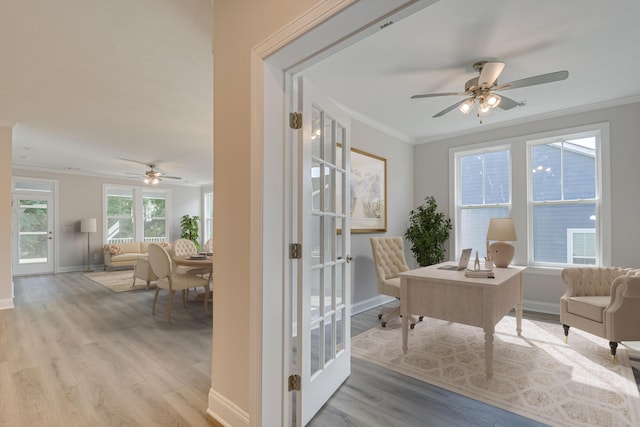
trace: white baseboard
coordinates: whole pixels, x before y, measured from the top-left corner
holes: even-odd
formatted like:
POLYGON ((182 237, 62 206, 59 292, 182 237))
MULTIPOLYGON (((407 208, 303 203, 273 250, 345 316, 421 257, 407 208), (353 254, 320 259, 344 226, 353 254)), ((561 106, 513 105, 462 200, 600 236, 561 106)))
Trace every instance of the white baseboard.
POLYGON ((249 414, 244 411, 228 399, 212 389, 210 389, 208 397, 208 403, 207 414, 217 422, 226 427, 250 427, 249 414))
POLYGON ((13 298, 8 298, 6 299, 0 299, 0 310, 10 309, 14 309, 13 298))
POLYGON ((391 302, 395 300, 395 298, 389 296, 383 295, 378 295, 374 297, 363 301, 360 301, 351 305, 351 314, 352 316, 387 303, 391 302))
POLYGON ((524 300, 523 305, 524 310, 532 311, 542 313, 559 315, 560 311, 559 300, 557 303, 553 303, 531 300, 524 300))

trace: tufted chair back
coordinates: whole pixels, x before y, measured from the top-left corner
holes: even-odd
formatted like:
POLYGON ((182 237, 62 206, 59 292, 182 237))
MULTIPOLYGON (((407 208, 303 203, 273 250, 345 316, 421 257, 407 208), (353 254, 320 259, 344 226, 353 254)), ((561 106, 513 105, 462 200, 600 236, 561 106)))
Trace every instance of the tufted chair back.
POLYGON ((611 285, 617 277, 626 275, 633 270, 629 268, 609 267, 592 268, 578 267, 571 267, 562 269, 561 278, 565 283, 567 292, 564 296, 568 297, 599 296, 609 296, 611 291, 611 285))
POLYGON ((390 236, 386 237, 375 237, 371 238, 371 244, 373 256, 378 281, 378 293, 384 293, 383 289, 385 281, 398 277, 398 274, 409 270, 406 261, 404 253, 404 245, 403 238, 399 236, 390 236))
POLYGON ((187 239, 178 239, 173 243, 172 248, 175 256, 186 256, 193 255, 197 253, 197 249, 194 243, 187 239))

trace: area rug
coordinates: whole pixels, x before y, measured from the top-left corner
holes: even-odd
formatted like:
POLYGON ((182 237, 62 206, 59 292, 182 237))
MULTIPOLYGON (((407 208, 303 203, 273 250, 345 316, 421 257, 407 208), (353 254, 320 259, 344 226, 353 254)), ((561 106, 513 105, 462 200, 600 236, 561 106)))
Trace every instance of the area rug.
MULTIPOLYGON (((115 271, 103 271, 87 273, 82 274, 89 279, 109 289, 114 292, 122 292, 140 290, 146 289, 146 281, 137 278, 135 287, 131 286, 133 282, 133 270, 117 270, 115 271)), ((150 288, 155 288, 155 283, 151 281, 150 288)))
POLYGON ((611 361, 608 341, 572 328, 569 335, 569 343, 565 344, 561 325, 523 319, 521 338, 515 333, 515 318, 507 316, 497 324, 494 339, 494 372, 492 380, 485 377, 484 336, 483 329, 430 318, 426 318, 409 331, 408 352, 403 354, 400 322, 395 322, 367 331, 351 339, 352 355, 397 372, 552 426, 640 426, 640 398, 626 349, 618 347, 616 364, 611 361))

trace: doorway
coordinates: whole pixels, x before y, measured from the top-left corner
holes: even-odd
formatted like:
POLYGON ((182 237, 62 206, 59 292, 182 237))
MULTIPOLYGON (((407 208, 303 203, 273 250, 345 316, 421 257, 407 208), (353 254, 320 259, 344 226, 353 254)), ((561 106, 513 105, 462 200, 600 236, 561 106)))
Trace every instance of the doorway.
POLYGON ((13 178, 12 210, 12 270, 14 275, 49 274, 55 271, 55 242, 56 182, 49 180, 37 180, 26 178, 13 178))

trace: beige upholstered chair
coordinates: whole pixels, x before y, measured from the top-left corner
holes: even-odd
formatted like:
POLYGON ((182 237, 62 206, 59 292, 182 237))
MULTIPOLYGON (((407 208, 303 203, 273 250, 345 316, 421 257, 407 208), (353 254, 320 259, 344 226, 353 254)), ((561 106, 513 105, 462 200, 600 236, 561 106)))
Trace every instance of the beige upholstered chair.
MULTIPOLYGON (((187 239, 182 238, 175 241, 172 245, 172 250, 171 255, 180 256, 185 256, 196 255, 198 251, 195 245, 192 241, 187 239)), ((178 266, 176 272, 183 273, 202 275, 207 275, 211 273, 211 269, 207 268, 178 266)), ((176 267, 174 264, 174 268, 176 267)))
MULTIPOLYGON (((404 254, 404 245, 403 238, 398 236, 391 236, 387 237, 374 237, 370 239, 377 278, 378 293, 400 299, 400 279, 398 274, 409 270, 404 254)), ((381 326, 385 327, 388 321, 396 317, 400 317, 400 306, 389 308, 384 306, 377 317, 382 320, 381 326)), ((415 327, 415 317, 410 317, 411 328, 415 327)))
POLYGON ((564 268, 561 275, 566 289, 560 301, 560 319, 564 328, 565 340, 568 341, 569 328, 574 327, 606 339, 610 341, 611 356, 614 361, 618 343, 624 341, 640 341, 640 270, 614 267, 604 267, 600 268, 564 268))
POLYGON ((211 238, 212 239, 208 239, 203 248, 203 252, 204 251, 212 253, 213 251, 213 239, 211 238))
POLYGON ((149 290, 150 282, 157 280, 157 278, 153 271, 151 267, 147 256, 139 256, 136 264, 134 267, 134 271, 132 287, 134 287, 137 279, 141 279, 145 281, 147 290, 149 290))
POLYGON ((197 249, 195 245, 192 241, 187 239, 182 238, 176 240, 172 245, 173 251, 176 256, 187 256, 197 254, 197 249))
POLYGON ((152 309, 152 313, 155 314, 155 309, 160 289, 167 289, 169 293, 167 313, 167 318, 170 323, 171 319, 171 310, 175 291, 182 291, 183 306, 186 306, 186 290, 190 288, 195 288, 199 286, 203 286, 205 290, 204 301, 205 310, 208 314, 208 304, 210 288, 209 285, 209 280, 196 275, 188 274, 175 274, 172 261, 167 251, 156 243, 149 246, 149 259, 153 272, 157 276, 156 287, 152 309))

